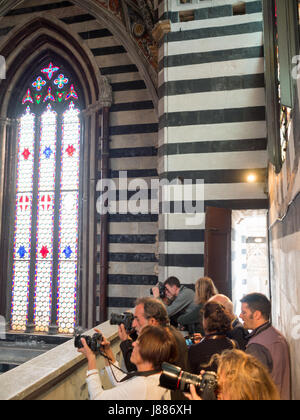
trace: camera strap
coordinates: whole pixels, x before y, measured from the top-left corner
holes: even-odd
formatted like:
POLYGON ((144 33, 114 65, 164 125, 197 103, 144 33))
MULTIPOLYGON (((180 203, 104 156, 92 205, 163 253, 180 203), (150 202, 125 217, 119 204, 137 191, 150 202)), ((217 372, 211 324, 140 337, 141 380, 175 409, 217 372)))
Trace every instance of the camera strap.
POLYGON ((210 339, 214 340, 219 339, 226 338, 226 335, 223 333, 213 333, 211 334, 204 335, 206 336, 201 340, 201 344, 202 342, 206 342, 208 340, 212 340, 210 339))
POLYGON ((120 382, 124 382, 135 377, 144 376, 142 377, 147 377, 152 375, 157 374, 161 372, 161 369, 156 369, 158 370, 154 370, 142 372, 137 371, 128 373, 120 382))

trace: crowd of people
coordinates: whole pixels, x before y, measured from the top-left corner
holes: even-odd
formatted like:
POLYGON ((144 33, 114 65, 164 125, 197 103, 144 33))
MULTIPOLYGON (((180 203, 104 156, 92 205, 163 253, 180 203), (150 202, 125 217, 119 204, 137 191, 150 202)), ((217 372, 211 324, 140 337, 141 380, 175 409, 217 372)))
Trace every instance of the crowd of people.
POLYGON ((104 390, 96 366, 96 356, 82 337, 82 348, 77 350, 85 355, 88 361, 87 383, 91 399, 114 400, 168 400, 201 399, 201 395, 195 386, 189 385, 189 393, 179 390, 170 390, 161 386, 160 379, 164 363, 169 363, 192 375, 197 375, 201 379, 205 372, 216 372, 217 386, 215 392, 216 399, 225 400, 291 400, 291 387, 289 351, 287 342, 283 335, 271 325, 271 303, 267 297, 259 293, 252 293, 241 298, 241 315, 234 314, 233 305, 228 297, 218 293, 212 279, 204 277, 196 281, 195 291, 181 284, 177 277, 169 277, 162 287, 155 286, 152 290, 153 297, 139 298, 136 303, 131 331, 127 331, 122 323, 118 327, 125 370, 120 369, 107 339, 103 337, 102 351, 106 358, 106 369, 113 385, 112 389, 104 390))

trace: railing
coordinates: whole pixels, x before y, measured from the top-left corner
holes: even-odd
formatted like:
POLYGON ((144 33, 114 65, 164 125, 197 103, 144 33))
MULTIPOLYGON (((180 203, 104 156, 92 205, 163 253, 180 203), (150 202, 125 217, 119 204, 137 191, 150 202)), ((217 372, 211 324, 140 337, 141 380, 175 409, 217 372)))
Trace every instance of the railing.
MULTIPOLYGON (((84 400, 88 399, 88 394, 86 380, 87 361, 83 355, 77 352, 77 350, 74 346, 74 340, 71 340, 35 358, 0 376, 0 400, 84 400)), ((97 327, 110 342, 114 353, 119 358, 120 352, 119 345, 120 341, 118 336, 117 327, 112 326, 107 322, 97 327)), ((104 372, 101 372, 104 367, 104 359, 100 355, 97 359, 97 366, 101 374, 104 388, 109 388, 109 383, 104 372)), ((88 335, 93 335, 93 330, 86 333, 88 335)))

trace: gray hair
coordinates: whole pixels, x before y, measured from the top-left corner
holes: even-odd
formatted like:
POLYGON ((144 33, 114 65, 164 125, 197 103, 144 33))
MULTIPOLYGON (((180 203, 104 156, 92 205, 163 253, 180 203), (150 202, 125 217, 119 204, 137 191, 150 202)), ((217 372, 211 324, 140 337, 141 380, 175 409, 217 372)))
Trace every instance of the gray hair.
POLYGON ((143 298, 139 298, 136 302, 136 306, 140 305, 140 304, 144 305, 144 315, 146 319, 154 318, 159 324, 160 326, 164 327, 168 325, 169 325, 169 319, 165 305, 160 301, 157 299, 149 297, 145 297, 143 298))

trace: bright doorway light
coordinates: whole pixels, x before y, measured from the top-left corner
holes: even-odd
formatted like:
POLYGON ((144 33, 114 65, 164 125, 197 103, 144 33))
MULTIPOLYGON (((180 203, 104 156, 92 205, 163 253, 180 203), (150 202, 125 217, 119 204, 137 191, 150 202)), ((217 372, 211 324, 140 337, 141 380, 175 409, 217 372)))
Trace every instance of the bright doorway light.
POLYGON ((243 296, 249 293, 255 292, 262 293, 269 297, 269 276, 268 253, 267 228, 267 210, 243 210, 232 212, 232 294, 235 313, 239 316, 241 308, 240 300, 243 296))

